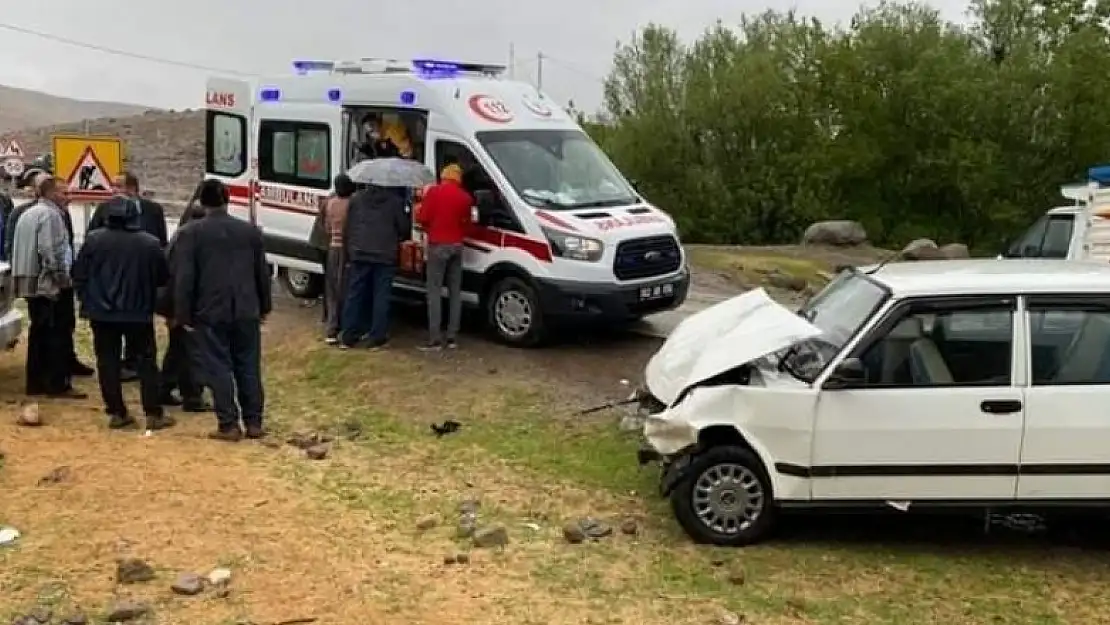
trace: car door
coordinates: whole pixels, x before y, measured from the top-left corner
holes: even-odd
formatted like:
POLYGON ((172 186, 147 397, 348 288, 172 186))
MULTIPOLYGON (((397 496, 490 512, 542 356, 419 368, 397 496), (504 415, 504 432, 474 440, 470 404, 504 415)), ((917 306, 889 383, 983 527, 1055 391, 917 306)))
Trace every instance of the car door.
POLYGON ((1106 411, 1110 400, 1110 293, 1081 296, 1031 296, 1026 299, 1030 374, 1026 397, 1026 427, 1017 495, 1020 500, 1110 499, 1110 414, 1106 411))
POLYGON ((810 475, 814 500, 963 500, 1012 499, 1015 493, 1023 423, 1022 388, 1014 382, 1024 377, 1024 367, 1014 359, 1015 345, 1022 342, 1014 297, 914 298, 895 305, 873 329, 849 349, 848 356, 863 363, 864 379, 841 387, 825 382, 818 398, 810 475))

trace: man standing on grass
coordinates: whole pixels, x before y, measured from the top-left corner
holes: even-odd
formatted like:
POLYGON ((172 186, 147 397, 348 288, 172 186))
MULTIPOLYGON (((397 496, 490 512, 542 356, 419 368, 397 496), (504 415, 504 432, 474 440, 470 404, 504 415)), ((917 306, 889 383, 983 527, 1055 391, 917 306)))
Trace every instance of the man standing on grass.
POLYGON ((458 164, 449 164, 442 170, 439 183, 428 190, 425 194, 415 218, 426 234, 427 245, 426 262, 426 285, 429 331, 429 342, 420 348, 427 351, 456 347, 461 321, 461 299, 463 242, 472 221, 473 198, 462 186, 463 173, 458 164), (442 291, 445 281, 448 288, 449 316, 445 342, 442 327, 442 291))
POLYGON ((204 376, 201 382, 211 390, 219 427, 210 438, 225 441, 239 441, 244 435, 240 419, 249 438, 262 438, 265 434, 263 427, 264 393, 261 372, 261 324, 272 310, 271 277, 267 267, 261 229, 228 213, 228 190, 219 180, 207 180, 201 185, 200 202, 205 210, 205 218, 187 223, 178 233, 174 254, 173 320, 190 333, 195 351, 196 371, 204 376))
POLYGON ((67 199, 62 182, 50 176, 44 176, 38 181, 37 192, 39 201, 20 216, 14 231, 11 260, 15 297, 26 298, 30 323, 28 338, 26 369, 26 394, 77 399, 88 397, 72 387, 70 365, 73 328, 68 319, 73 316, 73 300, 62 296, 67 290, 72 293, 70 273, 73 259, 62 211, 67 199), (71 308, 68 313, 63 309, 67 305, 71 308))
POLYGON ((158 240, 153 236, 138 229, 125 203, 113 203, 104 212, 106 227, 90 232, 84 242, 73 268, 73 283, 80 298, 83 317, 89 319, 92 328, 100 389, 112 430, 135 425, 124 401, 121 384, 121 349, 125 342, 132 351, 139 378, 143 410, 148 430, 158 430, 174 425, 174 419, 165 415, 159 397, 159 382, 156 364, 155 332, 153 323, 158 290, 168 279, 167 263, 158 240))

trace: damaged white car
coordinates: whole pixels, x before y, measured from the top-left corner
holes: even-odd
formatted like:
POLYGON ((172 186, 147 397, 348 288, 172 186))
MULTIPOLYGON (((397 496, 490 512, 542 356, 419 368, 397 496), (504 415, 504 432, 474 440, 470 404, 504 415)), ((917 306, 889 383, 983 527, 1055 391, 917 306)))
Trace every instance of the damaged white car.
POLYGON ((937 507, 1044 508, 1075 511, 1110 505, 1110 423, 1103 416, 1110 393, 1110 265, 1067 262, 974 260, 900 263, 865 271, 846 270, 795 314, 757 290, 721 303, 686 319, 651 359, 645 373, 647 390, 657 409, 645 422, 641 463, 663 463, 662 489, 685 532, 701 543, 748 545, 768 535, 781 508, 880 506, 902 510, 937 507))

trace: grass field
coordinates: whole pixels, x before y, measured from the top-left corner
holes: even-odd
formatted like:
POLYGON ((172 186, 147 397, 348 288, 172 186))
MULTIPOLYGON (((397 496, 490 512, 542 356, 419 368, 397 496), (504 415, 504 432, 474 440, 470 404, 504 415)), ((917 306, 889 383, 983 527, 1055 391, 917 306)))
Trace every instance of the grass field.
MULTIPOLYGON (((613 414, 574 417, 570 401, 528 375, 473 361, 466 353, 425 356, 403 346, 380 353, 342 352, 323 347, 303 319, 282 313, 266 327, 266 370, 270 425, 279 444, 220 444, 202 438, 213 424, 208 415, 183 415, 179 429, 151 436, 105 430, 97 402, 43 403, 44 428, 15 427, 14 404, 0 424, 0 521, 24 532, 17 546, 0 547, 0 618, 11 618, 39 606, 61 614, 77 608, 101 618, 113 602, 129 598, 150 603, 146 622, 198 625, 273 624, 311 618, 322 624, 436 624, 730 623, 741 617, 754 624, 1110 624, 1110 562, 1104 553, 903 522, 901 518, 842 522, 806 519, 777 541, 740 551, 694 546, 681 534, 656 492, 657 474, 635 467, 636 438, 618 430, 613 414), (477 549, 455 535, 459 503, 470 498, 480 500, 480 527, 502 525, 511 539, 505 548, 477 549), (233 570, 229 595, 174 596, 169 585, 181 570, 204 574, 217 565, 233 570), (564 542, 562 525, 588 515, 618 527, 633 520, 637 531, 575 546, 564 542), (336 438, 326 459, 314 461, 282 440, 295 431, 324 433, 336 438), (157 570, 155 581, 119 586, 114 579, 117 557, 141 557, 157 570), (428 425, 451 417, 463 424, 458 433, 434 437, 428 425), (58 467, 69 467, 63 480, 39 482, 58 467), (469 553, 467 564, 444 564, 458 553, 469 553)), ((0 356, 0 397, 18 398, 22 380, 20 355, 0 356)))

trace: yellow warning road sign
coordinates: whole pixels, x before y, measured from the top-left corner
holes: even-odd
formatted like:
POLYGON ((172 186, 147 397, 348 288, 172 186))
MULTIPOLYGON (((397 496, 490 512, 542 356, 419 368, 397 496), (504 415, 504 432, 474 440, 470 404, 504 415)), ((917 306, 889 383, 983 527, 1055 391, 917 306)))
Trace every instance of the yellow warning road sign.
POLYGON ((55 175, 67 181, 71 197, 76 200, 90 200, 107 199, 113 195, 112 180, 122 172, 122 146, 119 137, 97 136, 58 135, 52 137, 55 175))

